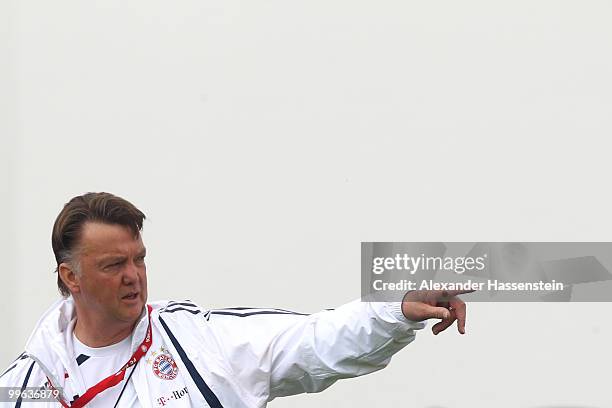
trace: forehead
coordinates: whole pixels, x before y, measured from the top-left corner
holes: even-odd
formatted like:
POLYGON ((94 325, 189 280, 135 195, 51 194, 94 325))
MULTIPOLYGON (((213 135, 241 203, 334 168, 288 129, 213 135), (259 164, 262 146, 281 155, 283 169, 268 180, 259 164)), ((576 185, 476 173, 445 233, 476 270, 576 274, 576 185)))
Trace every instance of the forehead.
POLYGON ((89 254, 96 255, 112 253, 127 253, 144 249, 142 239, 140 233, 136 238, 128 227, 114 224, 108 224, 96 222, 86 222, 82 228, 79 244, 81 254, 85 255, 89 254))

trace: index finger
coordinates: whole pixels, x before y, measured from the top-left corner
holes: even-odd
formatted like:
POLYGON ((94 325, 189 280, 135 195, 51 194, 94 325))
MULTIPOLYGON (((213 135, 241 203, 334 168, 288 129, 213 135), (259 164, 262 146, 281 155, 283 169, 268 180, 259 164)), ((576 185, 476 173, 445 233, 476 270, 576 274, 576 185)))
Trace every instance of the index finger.
POLYGON ((441 299, 447 301, 454 297, 458 295, 470 293, 475 292, 475 290, 473 289, 469 289, 465 290, 445 290, 439 291, 439 295, 441 299))
POLYGON ((449 290, 445 291, 448 295, 452 297, 463 294, 472 293, 476 291, 475 289, 468 289, 466 290, 449 290))

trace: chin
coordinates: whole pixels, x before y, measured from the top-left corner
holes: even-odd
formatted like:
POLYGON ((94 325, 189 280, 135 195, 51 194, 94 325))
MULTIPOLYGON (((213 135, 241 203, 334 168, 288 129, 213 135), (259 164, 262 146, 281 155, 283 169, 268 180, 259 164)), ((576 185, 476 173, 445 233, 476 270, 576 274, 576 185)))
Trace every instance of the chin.
POLYGON ((137 320, 141 317, 143 309, 145 305, 144 302, 138 302, 128 306, 124 306, 120 308, 119 312, 125 319, 123 320, 132 322, 137 320))

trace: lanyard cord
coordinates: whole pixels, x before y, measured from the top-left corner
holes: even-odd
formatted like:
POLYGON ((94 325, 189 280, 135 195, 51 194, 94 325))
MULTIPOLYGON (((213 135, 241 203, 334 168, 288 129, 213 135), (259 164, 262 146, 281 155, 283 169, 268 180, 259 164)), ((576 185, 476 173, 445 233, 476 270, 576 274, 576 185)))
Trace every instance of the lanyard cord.
POLYGON ((117 408, 119 401, 123 394, 130 380, 132 375, 134 372, 139 361, 137 361, 125 382, 125 383, 121 391, 113 408, 117 408))
MULTIPOLYGON (((139 361, 148 351, 152 343, 151 313, 152 309, 151 305, 147 305, 148 319, 148 326, 145 338, 128 361, 118 372, 102 380, 97 384, 87 390, 83 395, 78 398, 70 405, 60 397, 58 399, 60 404, 65 408, 81 408, 93 399, 97 395, 101 392, 120 383, 124 379, 126 371, 129 367, 134 367, 139 361)), ((134 370, 131 370, 130 377, 132 376, 134 370)))

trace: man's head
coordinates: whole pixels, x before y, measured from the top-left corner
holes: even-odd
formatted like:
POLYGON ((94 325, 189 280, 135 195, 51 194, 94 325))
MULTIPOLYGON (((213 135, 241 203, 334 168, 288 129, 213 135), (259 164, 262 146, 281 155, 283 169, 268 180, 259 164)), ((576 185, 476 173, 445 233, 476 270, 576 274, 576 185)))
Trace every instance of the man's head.
POLYGON ((97 320, 130 322, 139 316, 146 301, 147 295, 146 269, 144 261, 145 249, 140 235, 145 215, 132 204, 121 198, 108 193, 88 193, 81 196, 75 197, 68 202, 58 216, 53 227, 52 244, 57 264, 59 292, 64 296, 72 294, 81 313, 89 315, 97 320))

